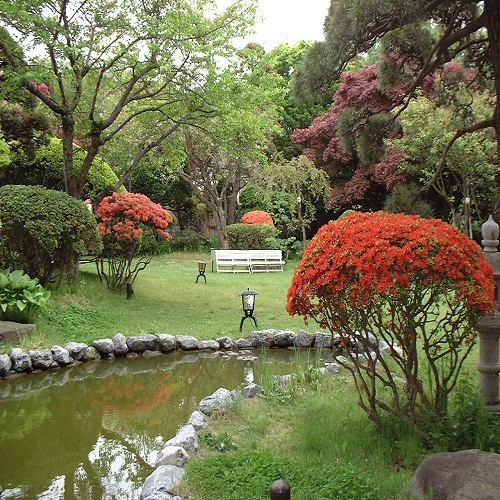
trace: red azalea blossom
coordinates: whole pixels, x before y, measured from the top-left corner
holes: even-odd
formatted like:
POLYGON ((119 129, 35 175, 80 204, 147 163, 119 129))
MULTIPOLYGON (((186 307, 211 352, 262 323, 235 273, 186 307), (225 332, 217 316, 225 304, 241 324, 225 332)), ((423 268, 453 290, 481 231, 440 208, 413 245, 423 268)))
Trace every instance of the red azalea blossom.
POLYGON ((154 203, 146 196, 141 194, 124 192, 126 193, 116 193, 103 199, 96 210, 96 216, 99 221, 98 227, 103 236, 113 235, 117 248, 122 246, 125 242, 133 242, 141 237, 145 228, 151 228, 160 238, 171 238, 170 234, 165 231, 168 225, 172 220, 170 213, 158 204, 154 203))
POLYGON ((385 298, 396 299, 432 287, 436 293, 446 295, 454 291, 455 300, 465 303, 468 309, 479 315, 486 314, 492 311, 494 290, 492 269, 486 261, 478 245, 455 228, 437 219, 424 219, 413 215, 378 213, 355 213, 323 226, 309 244, 299 265, 294 274, 287 298, 287 311, 291 314, 298 314, 308 318, 318 318, 321 324, 322 311, 346 304, 363 308, 385 298))
POLYGON ((241 218, 241 223, 246 224, 261 224, 266 223, 274 226, 274 222, 270 214, 265 211, 259 210, 255 210, 245 213, 241 218))

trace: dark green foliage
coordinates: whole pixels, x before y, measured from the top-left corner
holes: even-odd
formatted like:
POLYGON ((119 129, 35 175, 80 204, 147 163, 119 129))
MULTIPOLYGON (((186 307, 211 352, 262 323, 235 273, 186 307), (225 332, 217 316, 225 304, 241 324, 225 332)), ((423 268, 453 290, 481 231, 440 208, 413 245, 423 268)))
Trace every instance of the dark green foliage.
POLYGON ((177 233, 169 240, 165 240, 160 243, 158 253, 169 253, 177 251, 196 252, 201 252, 208 251, 212 248, 220 248, 220 242, 215 238, 205 238, 197 231, 191 229, 187 229, 177 233))
POLYGON ((32 277, 38 278, 43 286, 57 277, 64 280, 75 278, 78 272, 78 259, 80 255, 98 253, 101 248, 101 240, 94 217, 85 204, 59 191, 49 190, 39 186, 8 185, 0 188, 0 264, 4 267, 23 270, 32 277))
POLYGON ((434 211, 431 204, 423 198, 416 196, 419 189, 417 185, 411 183, 407 185, 400 184, 396 184, 384 202, 384 210, 390 213, 403 213, 417 215, 426 218, 430 218, 434 217, 434 211))
POLYGON ((227 230, 229 245, 231 249, 253 250, 254 249, 268 249, 277 248, 272 243, 272 239, 277 236, 277 231, 275 227, 269 224, 232 224, 227 227, 227 230))
POLYGON ((278 479, 284 479, 289 483, 292 497, 296 500, 325 499, 337 500, 375 500, 379 498, 375 481, 365 475, 363 470, 349 463, 339 464, 332 463, 318 472, 318 467, 309 467, 307 463, 278 459, 268 451, 241 451, 225 454, 188 462, 186 468, 188 481, 192 481, 192 474, 196 474, 196 486, 199 497, 207 500, 224 498, 225 500, 238 499, 268 499, 271 484, 278 479))
POLYGON ((435 429, 431 436, 431 445, 438 451, 458 451, 466 449, 477 449, 489 452, 500 453, 500 417, 485 410, 484 401, 477 389, 470 381, 476 377, 471 374, 462 379, 459 383, 451 405, 451 411, 449 417, 439 429, 435 429))
POLYGON ((200 443, 213 451, 226 452, 231 451, 236 449, 237 447, 229 433, 226 432, 218 434, 215 434, 210 431, 206 431, 199 433, 200 443))

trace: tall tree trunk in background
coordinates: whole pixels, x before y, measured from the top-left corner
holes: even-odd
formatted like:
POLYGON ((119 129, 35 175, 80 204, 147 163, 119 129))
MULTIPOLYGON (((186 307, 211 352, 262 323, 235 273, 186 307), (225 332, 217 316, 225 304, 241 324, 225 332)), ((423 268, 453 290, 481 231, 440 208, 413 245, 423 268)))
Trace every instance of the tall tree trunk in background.
POLYGON ((500 0, 485 0, 484 5, 489 42, 489 50, 493 69, 496 97, 496 104, 494 114, 494 125, 497 143, 497 161, 500 165, 500 0))

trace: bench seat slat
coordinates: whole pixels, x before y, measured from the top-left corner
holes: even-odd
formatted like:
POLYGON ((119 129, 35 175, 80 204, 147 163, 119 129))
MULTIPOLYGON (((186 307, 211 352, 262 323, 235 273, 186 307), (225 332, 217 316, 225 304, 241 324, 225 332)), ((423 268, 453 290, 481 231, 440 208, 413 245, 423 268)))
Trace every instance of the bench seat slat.
POLYGON ((282 250, 215 250, 214 253, 217 268, 217 272, 270 272, 283 271, 283 267, 286 263, 282 258, 282 250))

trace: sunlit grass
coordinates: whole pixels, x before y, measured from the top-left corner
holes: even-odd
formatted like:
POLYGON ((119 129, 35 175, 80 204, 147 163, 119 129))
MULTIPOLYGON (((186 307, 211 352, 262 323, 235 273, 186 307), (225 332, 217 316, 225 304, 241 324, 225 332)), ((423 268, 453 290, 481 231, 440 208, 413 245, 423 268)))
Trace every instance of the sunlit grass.
MULTIPOLYGON (((189 253, 176 253, 155 257, 146 269, 140 273, 134 285, 134 297, 127 300, 125 291, 113 292, 100 283, 94 264, 81 265, 80 282, 76 285, 53 291, 47 310, 36 322, 38 334, 25 340, 23 344, 27 348, 35 345, 50 346, 76 340, 89 343, 96 338, 111 337, 118 332, 128 336, 150 333, 166 333, 174 335, 191 335, 201 339, 210 339, 226 336, 236 339, 249 333, 255 326, 250 320, 245 321, 241 335, 239 329, 242 312, 240 293, 248 288, 257 291, 255 314, 258 322, 258 329, 290 329, 296 332, 306 327, 301 317, 290 317, 285 310, 286 296, 296 262, 288 262, 283 272, 261 273, 212 273, 209 254, 189 253), (206 283, 200 278, 196 284, 198 273, 197 262, 201 259, 207 260, 206 283)), ((315 332, 316 324, 309 326, 315 332)))

